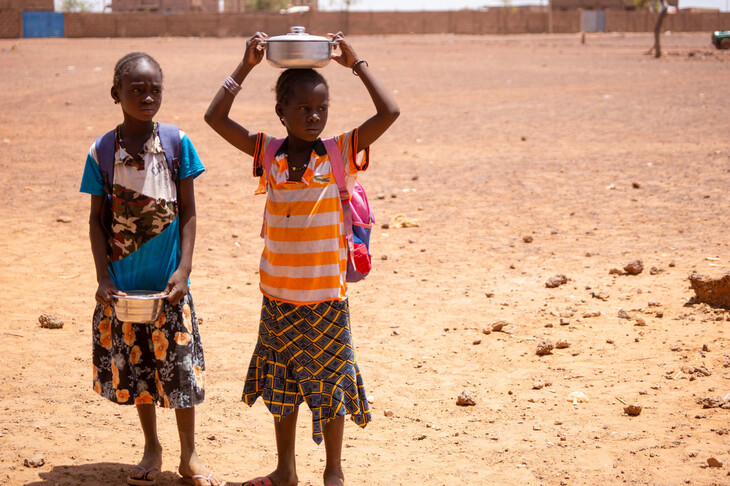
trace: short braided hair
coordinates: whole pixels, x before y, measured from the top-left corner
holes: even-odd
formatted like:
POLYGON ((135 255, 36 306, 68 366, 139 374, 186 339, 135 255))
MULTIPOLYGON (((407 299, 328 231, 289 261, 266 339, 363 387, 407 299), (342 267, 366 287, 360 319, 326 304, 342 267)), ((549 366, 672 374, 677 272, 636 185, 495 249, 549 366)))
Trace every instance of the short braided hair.
POLYGON ((161 67, 154 58, 147 54, 142 52, 133 52, 124 56, 116 63, 114 71, 113 84, 116 88, 121 88, 122 82, 122 78, 129 73, 132 68, 142 61, 147 61, 159 71, 161 80, 163 76, 161 67))
POLYGON ((275 86, 276 100, 277 104, 286 104, 294 86, 307 81, 323 84, 329 93, 329 88, 327 83, 323 76, 317 71, 313 69, 286 69, 279 77, 275 86))

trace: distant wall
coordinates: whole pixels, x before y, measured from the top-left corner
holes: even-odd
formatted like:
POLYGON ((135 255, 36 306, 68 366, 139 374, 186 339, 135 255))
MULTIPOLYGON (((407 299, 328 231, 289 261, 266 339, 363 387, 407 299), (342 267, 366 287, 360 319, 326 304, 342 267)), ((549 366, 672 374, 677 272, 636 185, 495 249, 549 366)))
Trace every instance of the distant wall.
MULTIPOLYGON (((730 30, 730 12, 686 12, 678 11, 677 13, 666 15, 662 25, 663 31, 686 32, 711 32, 715 30, 730 30)), ((632 11, 606 10, 606 32, 653 32, 656 17, 648 11, 632 11)))
POLYGON ((23 33, 22 16, 23 11, 54 11, 54 0, 0 0, 0 38, 14 38, 21 37, 23 33))
MULTIPOLYGON (((495 9, 487 11, 398 12, 319 12, 291 15, 282 15, 275 13, 245 13, 227 14, 199 12, 180 14, 128 13, 69 13, 64 16, 65 36, 70 38, 93 37, 205 36, 210 37, 248 36, 260 30, 273 35, 287 32, 292 25, 304 25, 309 33, 320 35, 339 30, 349 34, 435 34, 444 33, 467 34, 500 34, 545 33, 549 30, 547 12, 495 9)), ((730 13, 710 12, 692 13, 680 12, 666 16, 663 26, 666 31, 697 31, 730 30, 730 13)), ((654 17, 646 11, 607 10, 605 22, 606 32, 653 32, 654 17)), ((0 10, 0 38, 22 37, 22 15, 19 9, 0 10)), ((581 32, 581 11, 553 11, 553 33, 581 32)), ((17 2, 21 0, 0 0, 0 4, 17 2)), ((38 4, 45 3, 40 0, 28 0, 38 4)))
MULTIPOLYGON (((195 13, 160 15, 142 13, 108 14, 84 13, 65 14, 66 37, 129 37, 159 35, 164 36, 207 36, 218 37, 251 35, 258 31, 264 31, 272 35, 287 33, 292 25, 304 25, 309 33, 320 34, 342 30, 347 33, 360 35, 453 33, 458 34, 496 34, 541 33, 549 32, 547 14, 543 12, 506 11, 501 9, 486 12, 464 11, 428 12, 316 12, 289 16, 269 13, 247 13, 235 14, 195 13)), ((580 28, 580 15, 576 12, 553 12, 553 31, 557 33, 578 32, 580 28)))

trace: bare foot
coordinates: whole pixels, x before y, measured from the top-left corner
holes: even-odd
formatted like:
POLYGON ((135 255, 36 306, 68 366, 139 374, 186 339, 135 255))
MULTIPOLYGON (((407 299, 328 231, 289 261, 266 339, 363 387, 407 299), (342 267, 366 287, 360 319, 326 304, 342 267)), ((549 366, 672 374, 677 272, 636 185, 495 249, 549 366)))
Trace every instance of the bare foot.
POLYGON ((340 467, 330 470, 326 469, 323 475, 324 483, 325 486, 344 486, 344 474, 341 468, 340 467))

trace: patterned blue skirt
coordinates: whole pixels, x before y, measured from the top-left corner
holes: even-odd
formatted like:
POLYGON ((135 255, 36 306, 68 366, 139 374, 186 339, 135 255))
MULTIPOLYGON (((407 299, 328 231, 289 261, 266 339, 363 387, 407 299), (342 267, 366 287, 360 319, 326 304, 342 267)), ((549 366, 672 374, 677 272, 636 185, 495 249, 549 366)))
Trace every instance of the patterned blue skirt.
POLYGON ((318 444, 322 442, 323 426, 330 420, 342 415, 350 414, 353 421, 363 428, 371 419, 366 393, 354 353, 350 329, 349 308, 347 300, 326 302, 301 306, 274 300, 264 296, 258 338, 250 364, 244 386, 242 400, 251 407, 260 395, 277 422, 281 421, 305 400, 312 413, 313 427, 312 439, 318 444))

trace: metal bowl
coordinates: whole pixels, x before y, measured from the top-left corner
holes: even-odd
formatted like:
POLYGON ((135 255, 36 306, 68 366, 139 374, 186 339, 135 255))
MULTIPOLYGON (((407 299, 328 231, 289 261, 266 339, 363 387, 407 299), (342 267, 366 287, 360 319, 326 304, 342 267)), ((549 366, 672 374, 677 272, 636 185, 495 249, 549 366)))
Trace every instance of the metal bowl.
POLYGON ((280 68, 294 68, 298 69, 309 68, 320 68, 326 66, 331 60, 332 47, 337 44, 324 37, 316 36, 305 33, 305 28, 301 26, 294 26, 288 34, 276 36, 268 39, 263 43, 266 49, 267 60, 272 66, 280 68))
POLYGON ((168 296, 166 292, 146 291, 126 291, 127 296, 114 296, 116 317, 121 322, 144 323, 154 323, 159 317, 163 308, 163 301, 168 296))

